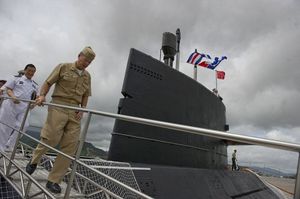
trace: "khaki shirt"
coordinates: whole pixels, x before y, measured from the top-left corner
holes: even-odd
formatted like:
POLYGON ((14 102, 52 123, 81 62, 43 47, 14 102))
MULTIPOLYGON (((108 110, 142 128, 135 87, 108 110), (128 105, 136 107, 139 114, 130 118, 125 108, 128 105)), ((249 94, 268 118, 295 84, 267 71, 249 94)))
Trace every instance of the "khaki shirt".
POLYGON ((55 87, 52 94, 52 98, 54 103, 59 103, 68 105, 69 104, 77 105, 81 104, 82 98, 84 96, 91 96, 91 78, 89 73, 85 69, 81 75, 78 72, 75 66, 76 63, 64 63, 58 65, 52 72, 46 80, 46 82, 52 85, 55 83, 55 87))

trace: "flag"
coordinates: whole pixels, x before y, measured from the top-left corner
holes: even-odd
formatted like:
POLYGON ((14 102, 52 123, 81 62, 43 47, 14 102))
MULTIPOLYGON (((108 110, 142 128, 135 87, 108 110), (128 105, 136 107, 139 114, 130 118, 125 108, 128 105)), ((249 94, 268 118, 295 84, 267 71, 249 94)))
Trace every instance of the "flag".
POLYGON ((214 61, 213 62, 207 61, 203 61, 198 64, 200 66, 208 68, 213 70, 214 69, 224 60, 228 58, 226 56, 222 56, 220 60, 218 57, 215 57, 214 61))
POLYGON ((208 66, 212 63, 208 61, 204 61, 200 63, 197 65, 208 68, 208 66))
POLYGON ((225 72, 223 71, 217 71, 216 69, 216 75, 217 79, 225 79, 225 72))
POLYGON ((196 52, 193 52, 189 57, 187 61, 187 63, 194 64, 192 65, 197 65, 201 62, 203 58, 211 59, 210 55, 196 52))

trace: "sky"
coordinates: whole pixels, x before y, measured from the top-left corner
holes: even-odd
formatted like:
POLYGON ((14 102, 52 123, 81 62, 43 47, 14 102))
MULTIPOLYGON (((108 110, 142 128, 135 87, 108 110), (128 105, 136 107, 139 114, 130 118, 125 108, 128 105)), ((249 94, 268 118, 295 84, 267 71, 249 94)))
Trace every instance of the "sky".
MULTIPOLYGON (((254 0, 250 1, 220 0, 171 0, 134 0, 89 0, 85 1, 75 0, 26 0, 0 0, 0 79, 8 79, 19 70, 23 69, 26 64, 33 63, 38 69, 33 79, 41 85, 56 65, 66 62, 74 62, 83 47, 91 46, 96 53, 96 58, 88 68, 92 76, 92 95, 87 108, 116 113, 126 66, 130 48, 135 48, 159 59, 163 31, 175 33, 178 27, 182 32, 180 60, 180 71, 193 78, 193 65, 185 63, 189 55, 196 49, 200 52, 209 54, 214 57, 226 55, 228 59, 222 62, 216 69, 226 71, 225 80, 218 80, 218 89, 226 108, 227 122, 230 126, 230 133, 239 134, 296 143, 300 144, 300 72, 297 68, 300 63, 300 47, 299 43, 300 33, 300 2, 295 0, 254 0)), ((229 160, 233 149, 238 149, 238 160, 240 164, 247 163, 275 168, 285 172, 294 172, 299 158, 297 153, 254 146, 235 146, 228 148, 229 160)), ((87 139, 98 147, 108 150, 114 119, 93 116, 87 139)), ((209 89, 216 87, 214 71, 199 67, 197 71, 198 81, 209 89)), ((46 107, 33 109, 30 121, 31 125, 42 126, 46 117, 46 107)), ((51 100, 48 94, 47 101, 51 100)))

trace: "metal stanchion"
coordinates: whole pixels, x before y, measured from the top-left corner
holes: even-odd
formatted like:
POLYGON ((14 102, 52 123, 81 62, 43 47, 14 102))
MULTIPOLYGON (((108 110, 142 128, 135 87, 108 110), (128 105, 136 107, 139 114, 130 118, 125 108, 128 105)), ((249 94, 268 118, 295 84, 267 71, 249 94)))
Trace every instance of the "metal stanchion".
POLYGON ((298 160, 297 171, 296 176, 295 189, 294 194, 295 192, 294 199, 300 199, 300 151, 298 154, 298 160))
POLYGON ((65 192, 64 199, 68 199, 69 198, 70 190, 71 192, 71 187, 73 183, 74 177, 75 179, 75 175, 77 164, 77 162, 75 161, 79 160, 82 149, 84 145, 85 140, 89 125, 91 118, 91 112, 88 112, 88 117, 81 134, 80 135, 79 145, 76 153, 75 160, 73 163, 73 167, 71 172, 68 185, 65 192))

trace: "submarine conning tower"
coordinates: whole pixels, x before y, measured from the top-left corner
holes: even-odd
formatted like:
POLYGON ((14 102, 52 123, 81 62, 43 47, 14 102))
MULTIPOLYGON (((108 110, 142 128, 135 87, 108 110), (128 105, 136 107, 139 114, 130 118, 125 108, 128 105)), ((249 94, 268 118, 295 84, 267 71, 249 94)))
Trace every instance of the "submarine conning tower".
MULTIPOLYGON (((124 98, 119 99, 118 112, 120 114, 150 119, 224 131, 226 130, 226 124, 225 107, 222 101, 208 89, 198 82, 186 75, 171 67, 176 51, 176 36, 171 33, 163 33, 162 49, 165 54, 164 59, 164 63, 135 49, 131 49, 128 60, 123 83, 122 92, 124 98)), ((124 121, 116 120, 114 126, 108 157, 109 160, 160 165, 168 165, 184 167, 207 168, 225 168, 227 165, 227 148, 226 144, 223 140, 166 129, 124 121)))

